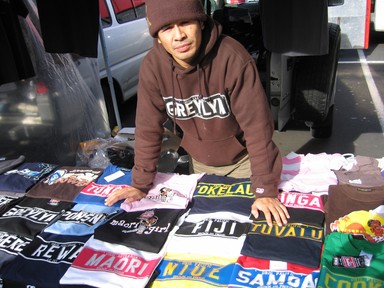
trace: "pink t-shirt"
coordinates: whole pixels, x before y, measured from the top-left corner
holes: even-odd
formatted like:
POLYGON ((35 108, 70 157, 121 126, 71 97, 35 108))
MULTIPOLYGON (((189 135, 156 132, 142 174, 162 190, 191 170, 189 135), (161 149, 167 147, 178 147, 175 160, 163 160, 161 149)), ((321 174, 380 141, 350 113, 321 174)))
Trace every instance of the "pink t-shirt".
POLYGON ((328 192, 329 185, 334 185, 338 183, 334 170, 339 170, 345 162, 343 155, 337 153, 333 154, 320 153, 318 154, 297 154, 293 152, 282 158, 283 166, 280 183, 278 187, 280 190, 288 192, 293 191, 305 193, 318 192, 328 192))
POLYGON ((153 186, 149 191, 146 197, 138 201, 131 203, 123 202, 121 205, 121 209, 130 212, 156 208, 181 209, 186 208, 191 199, 198 182, 204 174, 192 174, 188 175, 173 173, 166 173, 158 172, 154 179, 153 186))

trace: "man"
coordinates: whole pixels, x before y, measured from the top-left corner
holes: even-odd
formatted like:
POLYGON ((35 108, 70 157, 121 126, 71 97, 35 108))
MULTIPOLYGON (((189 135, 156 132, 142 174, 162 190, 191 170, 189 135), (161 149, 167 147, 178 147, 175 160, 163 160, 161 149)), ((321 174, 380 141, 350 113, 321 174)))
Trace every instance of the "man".
POLYGON ((269 105, 259 78, 255 62, 243 46, 232 38, 221 34, 222 27, 205 13, 200 0, 146 0, 147 20, 150 34, 155 38, 153 49, 148 53, 141 66, 139 82, 135 137, 135 165, 132 172, 132 188, 117 191, 106 199, 106 205, 111 205, 121 199, 131 202, 140 200, 151 187, 156 171, 156 166, 160 153, 165 121, 169 118, 184 131, 181 145, 191 157, 191 172, 198 173, 202 172, 239 178, 251 178, 255 199, 251 212, 257 219, 260 211, 264 212, 268 224, 272 225, 273 218, 279 226, 287 223, 289 216, 286 208, 276 197, 278 193, 277 185, 280 179, 281 167, 281 156, 278 149, 272 140, 274 125, 269 105))

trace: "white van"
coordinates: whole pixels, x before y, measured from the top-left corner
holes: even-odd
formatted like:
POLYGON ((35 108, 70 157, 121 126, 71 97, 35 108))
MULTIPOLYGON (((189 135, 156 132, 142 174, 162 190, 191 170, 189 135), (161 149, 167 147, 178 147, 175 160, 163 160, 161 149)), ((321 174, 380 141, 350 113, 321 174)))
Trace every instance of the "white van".
MULTIPOLYGON (((145 0, 99 0, 99 4, 106 49, 108 57, 109 66, 111 70, 117 102, 121 103, 136 95, 140 65, 144 57, 152 47, 153 39, 149 33, 146 21, 145 0)), ((111 125, 114 126, 114 115, 110 89, 108 85, 107 72, 103 55, 102 46, 103 42, 99 40, 98 61, 100 72, 100 77, 111 125)))

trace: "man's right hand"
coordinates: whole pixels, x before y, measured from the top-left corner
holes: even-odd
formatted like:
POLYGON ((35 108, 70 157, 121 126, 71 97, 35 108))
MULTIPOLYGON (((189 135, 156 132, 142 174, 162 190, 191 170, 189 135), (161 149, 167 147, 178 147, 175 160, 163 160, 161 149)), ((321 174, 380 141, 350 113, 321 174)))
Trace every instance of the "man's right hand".
POLYGON ((114 204, 118 201, 124 199, 126 203, 131 203, 140 200, 146 196, 146 193, 145 193, 138 189, 130 186, 128 187, 117 190, 113 192, 107 197, 105 201, 105 205, 110 206, 114 204))

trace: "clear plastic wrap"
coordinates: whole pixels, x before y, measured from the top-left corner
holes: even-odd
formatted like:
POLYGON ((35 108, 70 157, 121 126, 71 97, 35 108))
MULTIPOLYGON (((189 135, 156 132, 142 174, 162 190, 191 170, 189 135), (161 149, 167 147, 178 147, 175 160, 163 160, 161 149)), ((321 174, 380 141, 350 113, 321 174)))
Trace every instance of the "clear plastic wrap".
POLYGON ((0 156, 11 158, 20 155, 25 155, 27 161, 41 161, 65 165, 74 165, 76 161, 76 153, 81 142, 97 138, 109 138, 111 133, 108 122, 108 116, 99 79, 99 68, 96 58, 81 57, 75 54, 58 54, 45 52, 40 30, 36 4, 32 0, 24 1, 30 13, 27 18, 20 18, 20 22, 35 70, 36 76, 16 82, 0 85, 0 129, 1 133, 0 156))
POLYGON ((91 140, 80 143, 76 159, 76 166, 88 166, 92 168, 106 168, 107 165, 112 164, 121 167, 129 169, 133 168, 134 162, 134 148, 126 141, 117 140, 113 138, 103 139, 105 138, 98 138, 91 140))

